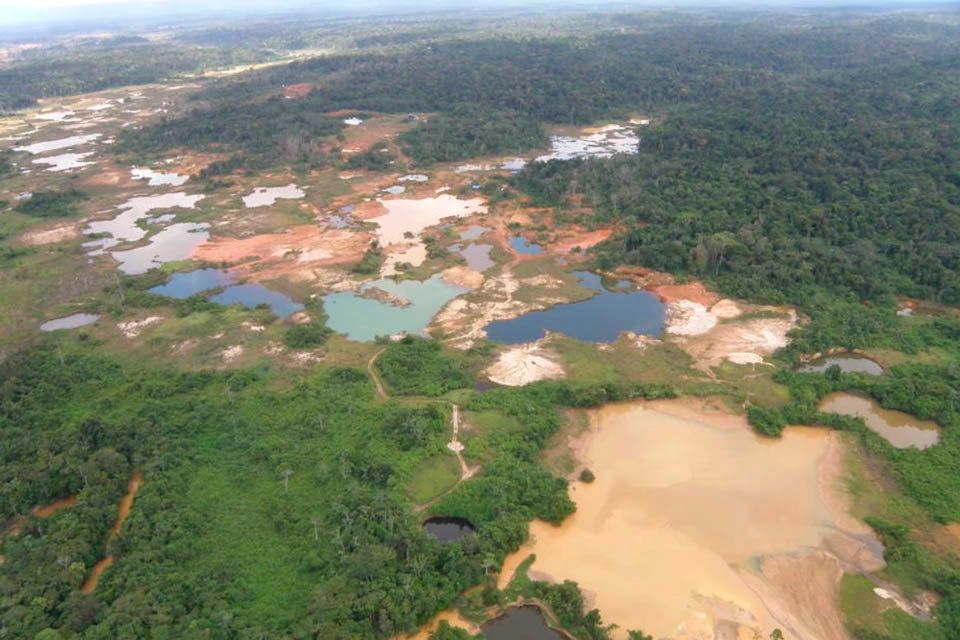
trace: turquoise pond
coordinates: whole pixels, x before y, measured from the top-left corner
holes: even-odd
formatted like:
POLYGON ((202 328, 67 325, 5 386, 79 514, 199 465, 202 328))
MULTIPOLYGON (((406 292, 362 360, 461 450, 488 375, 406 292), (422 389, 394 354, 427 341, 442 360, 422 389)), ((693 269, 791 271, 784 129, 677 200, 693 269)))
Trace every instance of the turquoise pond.
POLYGON ((297 303, 284 294, 269 289, 259 284, 235 284, 232 275, 218 269, 207 268, 183 273, 176 273, 163 285, 151 288, 149 292, 177 299, 185 299, 198 294, 223 288, 220 292, 210 297, 210 301, 223 305, 238 304, 251 308, 263 304, 268 305, 277 316, 284 318, 304 308, 302 304, 297 303))
POLYGON ((486 326, 486 332, 490 340, 508 344, 516 344, 533 342, 543 337, 547 331, 557 332, 581 340, 591 342, 613 342, 624 331, 656 336, 662 332, 665 320, 665 306, 655 294, 647 291, 631 290, 623 287, 621 283, 613 290, 604 287, 600 276, 589 272, 576 272, 583 286, 596 292, 594 296, 579 302, 559 304, 544 310, 531 312, 513 319, 496 321, 486 326))
POLYGON ((451 300, 467 290, 445 282, 438 274, 425 281, 381 279, 361 285, 360 292, 339 292, 323 296, 324 310, 328 317, 327 326, 355 341, 370 341, 379 336, 388 336, 403 332, 422 335, 434 316, 451 300), (370 294, 372 289, 378 289, 408 304, 394 304, 362 295, 365 291, 370 294))

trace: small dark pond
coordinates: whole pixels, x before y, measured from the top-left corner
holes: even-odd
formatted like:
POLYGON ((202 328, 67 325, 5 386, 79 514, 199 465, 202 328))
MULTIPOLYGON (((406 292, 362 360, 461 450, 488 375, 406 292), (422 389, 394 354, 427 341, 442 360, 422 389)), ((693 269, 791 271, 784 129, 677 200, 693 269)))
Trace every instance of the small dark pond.
POLYGON ((579 302, 556 305, 546 310, 531 312, 513 319, 496 321, 486 326, 486 332, 491 341, 509 344, 531 343, 542 338, 548 330, 589 342, 613 342, 623 331, 631 331, 638 334, 659 335, 663 329, 665 317, 665 306, 656 295, 648 291, 616 290, 611 291, 603 286, 599 275, 587 272, 576 272, 582 285, 597 292, 593 297, 579 302))
POLYGON ((475 533, 475 529, 469 521, 463 518, 439 516, 430 518, 424 522, 423 527, 428 534, 434 537, 442 543, 450 543, 459 541, 470 534, 475 533))
POLYGON ((183 273, 176 273, 165 284, 151 288, 149 292, 177 299, 185 299, 204 292, 226 287, 223 291, 209 298, 212 302, 225 305, 240 304, 252 309, 261 304, 267 304, 278 317, 286 317, 304 308, 302 304, 297 303, 284 294, 270 290, 259 284, 233 284, 232 275, 218 269, 206 268, 183 273))
POLYGON ((509 242, 510 246, 518 253, 528 255, 535 255, 543 253, 543 249, 539 244, 532 243, 522 236, 518 235, 512 237, 509 242))
POLYGON ((483 636, 489 640, 564 640, 564 636, 547 625, 539 608, 534 606, 521 606, 508 609, 506 613, 483 626, 482 630, 483 636))
POLYGON ((820 358, 797 368, 798 372, 824 373, 830 366, 837 365, 843 373, 861 373, 869 375, 881 375, 885 372, 880 365, 871 359, 854 354, 839 354, 820 358))

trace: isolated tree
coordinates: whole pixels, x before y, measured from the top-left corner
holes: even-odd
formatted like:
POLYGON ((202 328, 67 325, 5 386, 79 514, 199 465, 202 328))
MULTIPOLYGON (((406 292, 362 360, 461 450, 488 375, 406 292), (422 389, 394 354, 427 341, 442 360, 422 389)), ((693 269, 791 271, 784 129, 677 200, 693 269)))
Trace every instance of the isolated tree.
POLYGON ((287 492, 290 478, 293 474, 292 470, 288 468, 283 471, 283 475, 284 491, 287 492))

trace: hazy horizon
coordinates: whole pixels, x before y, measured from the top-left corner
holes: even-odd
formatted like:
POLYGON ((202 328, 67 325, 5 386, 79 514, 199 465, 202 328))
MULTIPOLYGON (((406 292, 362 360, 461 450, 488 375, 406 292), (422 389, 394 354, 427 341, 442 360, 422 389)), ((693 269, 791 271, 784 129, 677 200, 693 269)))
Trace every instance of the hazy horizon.
POLYGON ((228 20, 250 15, 264 16, 288 14, 373 15, 422 11, 446 11, 467 9, 548 7, 555 6, 573 10, 688 9, 696 8, 715 9, 731 8, 756 9, 824 8, 884 9, 950 5, 953 0, 872 0, 867 2, 818 0, 672 0, 665 2, 646 0, 599 2, 571 0, 481 0, 478 4, 447 0, 358 0, 347 5, 333 1, 309 2, 302 0, 278 0, 265 5, 257 0, 209 0, 202 2, 182 0, 42 0, 25 5, 19 0, 0 0, 0 27, 44 27, 48 26, 88 28, 120 22, 139 21, 154 21, 217 17, 228 20))

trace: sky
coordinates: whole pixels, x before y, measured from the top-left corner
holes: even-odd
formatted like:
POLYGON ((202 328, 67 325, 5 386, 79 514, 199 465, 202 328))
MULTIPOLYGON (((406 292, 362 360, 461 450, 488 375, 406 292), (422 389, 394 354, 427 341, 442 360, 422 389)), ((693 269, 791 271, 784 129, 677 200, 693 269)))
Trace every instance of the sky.
MULTIPOLYGON (((354 0, 347 2, 336 0, 0 0, 0 25, 35 25, 61 23, 92 24, 120 19, 150 19, 209 14, 230 17, 249 12, 265 13, 307 9, 314 11, 332 10, 340 14, 348 11, 381 12, 422 8, 479 8, 485 5, 506 5, 521 6, 534 3, 521 0, 354 0)), ((645 8, 691 6, 786 6, 873 5, 944 4, 956 0, 613 0, 618 6, 634 5, 645 8)), ((595 7, 606 3, 602 0, 539 0, 536 4, 557 4, 573 6, 595 7)))

